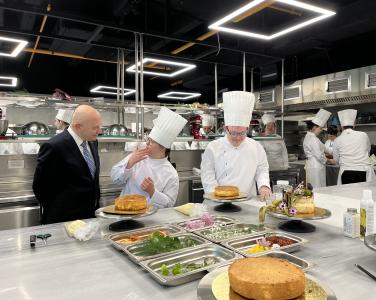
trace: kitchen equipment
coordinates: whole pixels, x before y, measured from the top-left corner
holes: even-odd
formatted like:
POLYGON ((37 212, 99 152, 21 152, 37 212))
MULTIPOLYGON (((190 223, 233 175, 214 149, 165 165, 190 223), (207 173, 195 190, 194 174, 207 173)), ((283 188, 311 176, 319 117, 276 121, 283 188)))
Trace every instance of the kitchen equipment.
POLYGON ((222 212, 237 212, 241 211, 241 207, 237 205, 232 204, 232 202, 241 202, 250 200, 247 197, 249 196, 245 193, 241 192, 240 191, 239 196, 229 197, 215 197, 214 192, 210 192, 203 195, 203 198, 209 200, 216 202, 223 203, 214 207, 214 210, 222 212))
POLYGON ((106 135, 111 136, 126 136, 128 132, 127 128, 123 125, 119 124, 114 124, 110 126, 106 129, 106 135))
POLYGON ((4 136, 6 134, 8 127, 8 120, 1 120, 0 118, 0 136, 4 136))
MULTIPOLYGON (((209 228, 218 225, 224 225, 229 224, 236 223, 236 219, 225 216, 219 216, 213 215, 212 217, 214 221, 214 224, 210 226, 207 226, 200 228, 199 229, 209 228)), ((194 219, 190 219, 176 223, 178 226, 188 231, 194 231, 198 229, 192 229, 187 228, 187 223, 191 221, 195 222, 196 221, 200 220, 200 218, 192 218, 194 219)))
POLYGON ((46 125, 42 123, 38 122, 29 122, 23 126, 21 131, 22 133, 22 135, 27 135, 25 136, 32 135, 46 135, 50 132, 49 131, 46 125))

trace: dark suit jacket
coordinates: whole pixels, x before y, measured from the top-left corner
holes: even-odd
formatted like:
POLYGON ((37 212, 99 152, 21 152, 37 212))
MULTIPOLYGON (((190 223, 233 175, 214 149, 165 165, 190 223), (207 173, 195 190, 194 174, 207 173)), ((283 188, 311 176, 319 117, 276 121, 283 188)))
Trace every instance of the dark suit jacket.
POLYGON ((33 188, 34 193, 42 208, 42 223, 46 224, 95 217, 94 212, 99 206, 100 191, 99 184, 99 179, 100 163, 98 153, 98 146, 97 142, 89 142, 90 149, 95 161, 96 167, 95 177, 93 179, 87 164, 75 141, 68 131, 64 130, 63 132, 57 135, 42 145, 38 154, 37 165, 36 170, 34 175, 33 188))

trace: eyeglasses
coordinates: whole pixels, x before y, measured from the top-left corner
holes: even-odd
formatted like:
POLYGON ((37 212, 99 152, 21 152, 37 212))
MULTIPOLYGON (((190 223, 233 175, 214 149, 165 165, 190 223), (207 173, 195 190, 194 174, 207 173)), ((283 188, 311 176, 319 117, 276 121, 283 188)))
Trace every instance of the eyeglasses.
POLYGON ((228 134, 232 137, 243 137, 247 135, 247 130, 239 132, 232 132, 230 131, 226 128, 228 134))

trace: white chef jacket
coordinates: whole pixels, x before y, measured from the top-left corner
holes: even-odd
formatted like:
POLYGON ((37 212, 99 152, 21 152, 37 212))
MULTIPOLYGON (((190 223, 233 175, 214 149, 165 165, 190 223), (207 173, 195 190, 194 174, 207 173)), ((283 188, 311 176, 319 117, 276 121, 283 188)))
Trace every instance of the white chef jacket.
POLYGON ((333 158, 340 166, 337 183, 338 185, 342 184, 341 179, 343 171, 347 170, 362 171, 366 171, 366 180, 367 182, 375 179, 375 174, 372 163, 369 158, 369 154, 371 147, 369 138, 367 134, 363 132, 359 131, 355 131, 351 129, 345 129, 339 137, 336 138, 333 151, 333 158))
POLYGON ((307 132, 303 142, 303 147, 306 157, 307 157, 305 169, 306 169, 306 174, 307 182, 312 184, 313 188, 324 187, 326 186, 326 166, 325 166, 327 159, 324 153, 325 147, 324 145, 313 132, 307 132))
POLYGON ((189 150, 190 148, 190 146, 188 142, 173 142, 173 144, 171 146, 171 150, 189 150))
POLYGON ((172 207, 175 204, 179 188, 179 179, 177 171, 175 169, 167 159, 167 157, 162 159, 154 159, 148 158, 135 164, 131 169, 126 169, 130 155, 111 168, 111 178, 114 183, 118 185, 124 185, 121 195, 134 194, 140 194, 145 196, 150 204, 158 208, 172 207), (150 198, 149 194, 141 189, 141 183, 146 177, 150 177, 154 181, 155 191, 152 197, 150 198))
POLYGON ((325 142, 325 152, 331 155, 333 154, 333 150, 335 141, 333 141, 329 139, 325 142))
MULTIPOLYGON (((260 140, 259 142, 263 147, 266 153, 270 171, 281 170, 287 170, 289 167, 288 158, 288 154, 286 146, 284 140, 268 140, 264 139, 266 140, 260 140)), ((281 137, 279 136, 277 135, 277 137, 281 137)))
POLYGON ((256 182, 258 187, 265 186, 270 188, 269 175, 269 168, 267 158, 263 147, 256 141, 250 138, 246 138, 238 147, 234 147, 228 140, 227 136, 210 142, 202 156, 201 167, 201 178, 205 193, 213 192, 215 187, 221 185, 231 185, 239 187, 240 191, 247 193, 249 199, 257 195, 256 190, 256 182))

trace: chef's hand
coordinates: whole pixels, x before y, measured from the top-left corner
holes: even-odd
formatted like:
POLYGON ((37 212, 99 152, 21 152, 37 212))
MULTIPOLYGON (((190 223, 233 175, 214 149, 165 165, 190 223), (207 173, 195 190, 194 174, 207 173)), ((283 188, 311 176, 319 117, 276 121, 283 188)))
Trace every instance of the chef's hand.
POLYGON ((152 179, 150 177, 146 177, 141 184, 141 189, 148 193, 150 196, 151 197, 152 197, 155 191, 154 183, 152 179))
POLYGON ((147 158, 148 152, 149 151, 145 148, 143 149, 138 149, 134 150, 130 157, 128 161, 128 163, 126 167, 127 169, 131 169, 135 164, 147 158))
POLYGON ((332 165, 336 164, 336 161, 333 159, 327 159, 327 164, 332 164, 332 165))
POLYGON ((264 201, 270 196, 271 192, 270 188, 266 186, 261 186, 259 189, 260 198, 263 202, 264 201))

